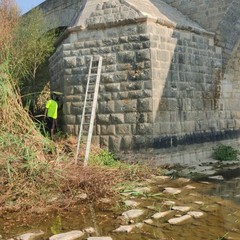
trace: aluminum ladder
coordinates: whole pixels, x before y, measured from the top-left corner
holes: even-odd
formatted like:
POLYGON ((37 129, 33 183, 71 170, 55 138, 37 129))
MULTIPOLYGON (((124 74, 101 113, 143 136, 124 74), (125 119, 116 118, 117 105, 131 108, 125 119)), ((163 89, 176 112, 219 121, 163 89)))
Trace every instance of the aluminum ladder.
POLYGON ((84 162, 84 166, 87 166, 91 145, 94 123, 96 112, 98 95, 100 82, 101 73, 102 65, 102 57, 100 56, 96 56, 97 60, 93 59, 93 55, 90 60, 89 70, 88 75, 85 94, 83 107, 81 119, 81 122, 79 130, 77 146, 75 160, 75 164, 77 164, 80 145, 81 139, 83 135, 83 128, 84 126, 87 133, 87 137, 85 153, 84 162))

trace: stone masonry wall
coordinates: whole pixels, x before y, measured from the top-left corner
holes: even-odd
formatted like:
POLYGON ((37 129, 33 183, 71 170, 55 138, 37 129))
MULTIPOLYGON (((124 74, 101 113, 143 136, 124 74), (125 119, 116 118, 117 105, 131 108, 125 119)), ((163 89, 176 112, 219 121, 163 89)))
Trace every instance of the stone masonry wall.
POLYGON ((231 115, 223 111, 223 102, 221 98, 221 49, 214 46, 212 36, 198 34, 171 29, 152 22, 147 22, 134 25, 130 25, 107 29, 101 31, 91 30, 72 33, 59 48, 52 58, 51 69, 58 74, 53 75, 53 82, 65 95, 63 112, 64 126, 66 131, 77 135, 81 119, 82 106, 89 60, 92 55, 103 55, 103 61, 98 110, 95 131, 95 138, 101 145, 115 151, 147 147, 164 148, 187 144, 190 140, 194 143, 204 142, 208 138, 216 138, 221 130, 234 128, 234 121, 231 115), (63 73, 60 69, 64 69, 63 73))
POLYGON ((231 4, 234 1, 232 0, 182 0, 162 0, 165 2, 176 8, 185 15, 187 16, 194 21, 195 21, 208 30, 211 31, 215 32, 219 24, 224 17, 224 15, 227 9, 231 4))
POLYGON ((151 34, 151 53, 153 77, 153 116, 154 128, 153 135, 154 147, 159 148, 171 147, 185 144, 190 141, 194 143, 203 142, 208 138, 214 138, 218 135, 220 131, 226 128, 226 120, 228 123, 228 127, 234 127, 234 121, 230 116, 229 118, 222 112, 223 108, 220 101, 221 95, 221 71, 222 59, 221 48, 214 46, 213 36, 195 34, 190 32, 186 32, 175 29, 165 28, 159 25, 154 24, 149 27, 151 34))
POLYGON ((76 135, 80 124, 84 91, 84 87, 88 69, 89 60, 92 55, 101 55, 103 58, 103 62, 98 105, 95 133, 102 146, 106 146, 113 150, 126 149, 141 141, 141 135, 146 134, 146 127, 152 136, 152 93, 150 47, 150 38, 147 32, 147 23, 123 26, 116 28, 103 29, 102 31, 96 30, 85 31, 72 33, 69 38, 65 41, 52 58, 51 69, 56 72, 55 66, 63 66, 64 70, 64 74, 60 75, 53 75, 53 80, 57 86, 61 86, 64 93, 64 99, 63 116, 65 124, 64 129, 68 132, 72 133, 76 135), (59 58, 60 54, 64 58, 59 58))
POLYGON ((38 6, 43 12, 45 19, 47 27, 47 29, 53 29, 61 27, 68 27, 74 20, 78 15, 80 10, 83 5, 84 0, 47 0, 42 3, 38 6))

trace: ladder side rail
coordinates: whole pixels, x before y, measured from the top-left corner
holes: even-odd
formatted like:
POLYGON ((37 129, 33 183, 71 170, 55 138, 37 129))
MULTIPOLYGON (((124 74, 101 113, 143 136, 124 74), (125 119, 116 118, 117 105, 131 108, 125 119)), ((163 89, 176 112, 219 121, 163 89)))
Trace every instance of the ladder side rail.
POLYGON ((80 144, 83 128, 85 113, 87 100, 89 84, 91 76, 91 72, 92 66, 93 57, 91 57, 90 62, 88 74, 88 76, 86 88, 84 102, 82 113, 81 120, 80 128, 79 130, 77 146, 75 160, 75 164, 77 164, 78 160, 78 156, 79 152, 80 144))
POLYGON ((102 58, 100 55, 99 60, 99 62, 97 72, 96 82, 94 96, 92 110, 91 116, 89 129, 87 141, 86 151, 85 153, 84 166, 88 166, 87 165, 90 151, 92 135, 93 131, 93 127, 96 113, 97 100, 98 96, 100 81, 101 72, 102 64, 102 58))

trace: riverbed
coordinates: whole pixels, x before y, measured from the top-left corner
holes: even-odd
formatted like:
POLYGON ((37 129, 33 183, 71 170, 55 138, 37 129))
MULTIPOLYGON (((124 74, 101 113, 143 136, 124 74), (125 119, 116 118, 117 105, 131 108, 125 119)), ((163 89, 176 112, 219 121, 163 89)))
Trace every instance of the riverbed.
POLYGON ((163 239, 168 240, 176 239, 181 240, 209 240, 240 239, 240 226, 239 179, 238 172, 236 164, 218 167, 216 167, 216 161, 214 166, 215 172, 207 166, 208 172, 212 174, 198 176, 192 179, 180 176, 176 176, 176 172, 168 169, 168 176, 155 176, 138 183, 134 186, 118 186, 122 196, 118 202, 112 202, 111 199, 102 199, 98 205, 93 204, 81 204, 70 207, 60 211, 56 210, 52 212, 44 213, 35 213, 28 215, 13 213, 9 213, 0 217, 0 234, 5 240, 27 233, 41 230, 42 234, 38 239, 47 239, 55 234, 70 232, 74 230, 78 230, 83 232, 83 237, 78 239, 87 239, 93 236, 99 237, 106 236, 116 240, 163 239), (128 212, 134 210, 143 212, 140 216, 129 216, 128 212), (174 221, 183 220, 174 224, 174 221), (231 172, 234 173, 230 178, 231 172))

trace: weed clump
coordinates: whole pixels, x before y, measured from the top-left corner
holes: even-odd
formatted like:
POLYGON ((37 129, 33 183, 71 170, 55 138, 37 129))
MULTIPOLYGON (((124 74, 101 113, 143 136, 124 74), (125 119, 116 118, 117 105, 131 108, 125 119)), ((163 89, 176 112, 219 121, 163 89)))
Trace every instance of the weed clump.
POLYGON ((238 150, 235 149, 231 146, 223 145, 218 146, 215 150, 214 148, 214 152, 213 155, 214 159, 222 161, 232 161, 237 160, 238 156, 238 150))

